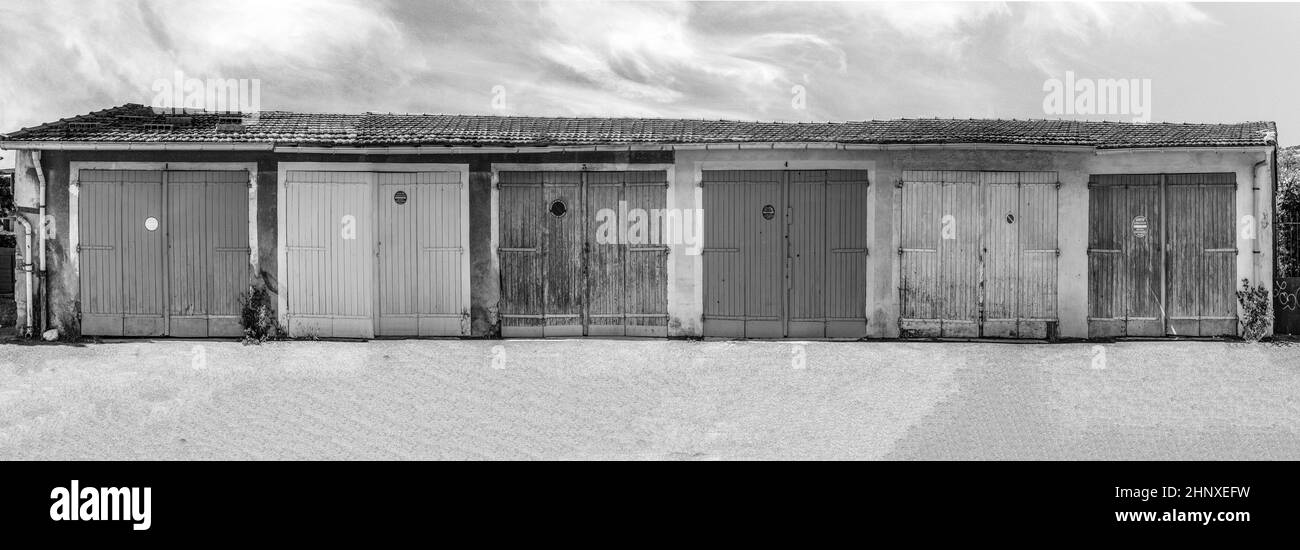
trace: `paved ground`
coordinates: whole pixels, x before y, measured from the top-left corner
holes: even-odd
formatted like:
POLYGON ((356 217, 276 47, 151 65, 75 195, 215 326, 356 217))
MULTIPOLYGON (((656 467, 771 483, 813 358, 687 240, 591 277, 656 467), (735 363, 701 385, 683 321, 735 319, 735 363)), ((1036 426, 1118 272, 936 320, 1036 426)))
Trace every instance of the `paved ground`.
POLYGON ((77 345, 0 345, 0 458, 10 459, 936 459, 1300 459, 1300 346, 1211 342, 1129 342, 1113 344, 857 343, 696 342, 612 340, 560 341, 275 342, 257 346, 208 341, 132 341, 77 345))

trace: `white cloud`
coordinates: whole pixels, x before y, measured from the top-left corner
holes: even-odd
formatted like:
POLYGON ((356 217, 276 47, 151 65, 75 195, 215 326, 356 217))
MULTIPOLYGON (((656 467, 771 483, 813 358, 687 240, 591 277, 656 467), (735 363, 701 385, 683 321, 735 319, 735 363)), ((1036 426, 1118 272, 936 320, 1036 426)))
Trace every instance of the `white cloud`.
POLYGON ((325 3, 314 0, 230 0, 219 3, 6 0, 0 7, 0 127, 5 130, 131 101, 149 101, 153 81, 183 69, 188 77, 261 78, 263 108, 308 111, 384 111, 491 113, 491 88, 504 85, 511 114, 652 116, 804 120, 912 116, 1026 116, 1021 106, 1040 107, 1042 75, 1101 67, 1115 71, 1156 61, 1123 54, 1174 55, 1161 49, 1164 40, 1215 24, 1201 7, 1180 4, 864 3, 768 2, 754 4, 661 2, 476 2, 472 0, 407 3, 343 0, 325 3), (807 87, 808 110, 795 112, 790 102, 793 83, 807 87))

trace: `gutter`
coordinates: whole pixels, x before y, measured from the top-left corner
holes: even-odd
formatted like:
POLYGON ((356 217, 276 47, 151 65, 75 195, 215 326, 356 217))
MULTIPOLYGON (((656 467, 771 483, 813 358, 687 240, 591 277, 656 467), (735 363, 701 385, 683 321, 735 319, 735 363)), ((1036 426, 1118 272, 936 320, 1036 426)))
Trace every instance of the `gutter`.
POLYGON ((866 144, 827 142, 732 142, 728 143, 676 143, 664 144, 644 143, 611 145, 521 146, 379 146, 372 147, 276 145, 273 150, 277 153, 316 154, 335 155, 414 155, 437 154, 512 154, 570 152, 600 152, 754 150, 877 150, 881 151, 904 150, 1027 150, 1066 151, 1090 153, 1096 151, 1094 146, 1064 145, 964 143, 886 144, 866 144))
POLYGON ((1267 153, 1271 146, 1247 145, 1241 146, 1214 146, 1198 147, 1194 146, 1180 147, 1129 148, 1103 149, 1097 150, 1097 155, 1110 155, 1130 153, 1167 153, 1190 152, 1225 152, 1248 153, 1254 152, 1267 153))
POLYGON ((98 151, 271 151, 275 146, 271 143, 219 143, 197 142, 76 142, 40 141, 0 141, 0 149, 19 150, 98 151))
POLYGON ((32 227, 25 217, 16 213, 11 219, 17 220, 24 228, 24 247, 22 268, 25 275, 25 290, 26 294, 25 309, 26 336, 30 337, 33 332, 33 298, 34 294, 33 279, 32 248, 32 227))
POLYGON ((47 185, 41 162, 41 151, 30 151, 31 161, 36 172, 39 184, 38 196, 39 202, 38 224, 39 246, 39 277, 41 292, 41 329, 42 335, 48 328, 48 317, 46 313, 48 309, 48 278, 46 266, 46 240, 48 231, 46 227, 47 221, 46 215, 47 185))
POLYGON ((252 151, 307 154, 388 155, 455 154, 503 154, 569 152, 604 152, 734 150, 874 150, 884 151, 905 150, 971 150, 1060 151, 1094 153, 1100 155, 1148 152, 1266 152, 1269 147, 1255 145, 1233 146, 1195 146, 1099 149, 1091 145, 1017 144, 968 142, 952 143, 881 144, 826 142, 737 142, 715 143, 642 143, 587 145, 525 146, 420 145, 412 146, 356 146, 280 145, 269 142, 250 143, 180 142, 72 142, 50 141, 0 141, 0 149, 19 150, 98 151, 252 151))

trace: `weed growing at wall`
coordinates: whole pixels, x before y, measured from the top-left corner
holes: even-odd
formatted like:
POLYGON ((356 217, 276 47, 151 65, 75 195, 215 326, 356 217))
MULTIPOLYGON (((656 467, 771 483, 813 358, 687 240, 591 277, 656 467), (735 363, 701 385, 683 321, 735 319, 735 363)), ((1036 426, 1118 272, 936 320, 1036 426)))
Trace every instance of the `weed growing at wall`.
POLYGON ((265 341, 281 337, 277 322, 272 298, 269 291, 265 287, 255 286, 245 293, 241 294, 241 324, 243 328, 244 337, 243 342, 247 344, 259 344, 265 341))
POLYGON ((1243 326, 1242 337, 1249 342, 1258 342, 1266 334, 1272 315, 1268 289, 1262 285, 1252 287, 1248 279, 1242 279, 1242 289, 1236 292, 1237 299, 1241 306, 1243 313, 1241 321, 1243 326))

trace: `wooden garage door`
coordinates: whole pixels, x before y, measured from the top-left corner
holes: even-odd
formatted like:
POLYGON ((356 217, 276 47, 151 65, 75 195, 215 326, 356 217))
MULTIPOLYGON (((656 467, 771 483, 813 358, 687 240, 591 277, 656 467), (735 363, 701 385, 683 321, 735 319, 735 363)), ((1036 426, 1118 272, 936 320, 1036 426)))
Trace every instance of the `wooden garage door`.
POLYGON ((208 337, 240 335, 240 296, 248 287, 249 256, 247 208, 247 171, 171 171, 81 170, 79 174, 78 225, 82 329, 83 335, 208 337))
POLYGON ((1057 175, 1050 172, 905 171, 901 185, 900 254, 901 333, 905 336, 1045 338, 1056 319, 1057 203, 1057 175))
POLYGON ((165 290, 163 264, 164 241, 162 171, 81 170, 79 176, 80 192, 78 203, 82 333, 86 335, 119 336, 161 336, 165 334, 165 290))
POLYGON ((1235 174, 1093 175, 1089 184, 1089 337, 1185 335, 1189 336, 1233 335, 1237 329, 1234 283, 1236 253, 1234 215, 1235 199, 1235 174))
POLYGON ((704 218, 704 336, 757 338, 859 338, 866 334, 867 193, 869 184, 867 170, 707 170, 702 173, 704 218))
POLYGON ((1236 272, 1235 173, 1215 174, 1171 174, 1166 177, 1166 202, 1168 209, 1168 329, 1170 335, 1217 336, 1237 334, 1236 301, 1234 283, 1236 272))
POLYGON ((379 295, 377 336, 433 336, 460 335, 468 329, 461 324, 467 317, 462 305, 463 285, 462 267, 465 251, 462 244, 462 185, 460 174, 455 172, 386 172, 376 174, 378 187, 379 259, 379 295))
POLYGON ((608 335, 667 336, 667 254, 663 217, 667 186, 666 172, 659 170, 638 171, 503 171, 498 174, 500 208, 498 253, 501 263, 501 309, 503 337, 608 335))
POLYGON ((168 280, 169 296, 168 305, 169 335, 181 337, 234 337, 242 335, 240 316, 242 294, 249 288, 248 190, 249 174, 241 171, 169 171, 165 173, 167 184, 168 208, 167 212, 169 245, 168 280))
POLYGON ((288 280, 283 282, 287 303, 286 318, 290 335, 296 337, 344 337, 365 338, 374 337, 374 260, 375 232, 373 175, 365 172, 321 171, 287 171, 286 178, 285 243, 288 280))

